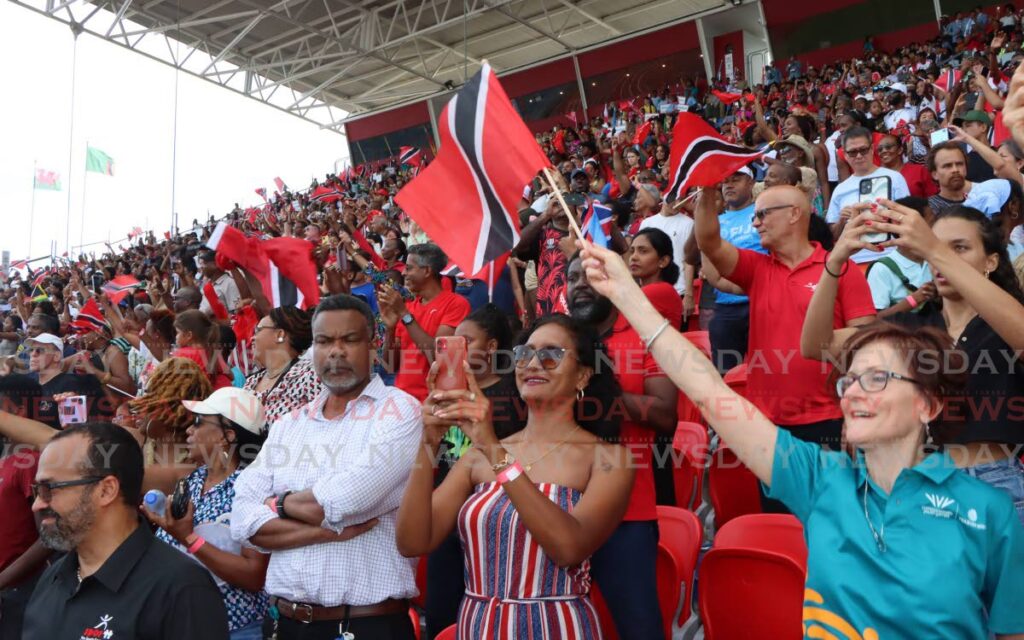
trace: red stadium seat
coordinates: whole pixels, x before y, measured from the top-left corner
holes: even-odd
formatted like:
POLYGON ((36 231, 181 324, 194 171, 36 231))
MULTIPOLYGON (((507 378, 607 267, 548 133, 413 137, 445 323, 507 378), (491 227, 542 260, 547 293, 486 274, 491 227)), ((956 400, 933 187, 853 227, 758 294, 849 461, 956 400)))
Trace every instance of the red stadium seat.
POLYGON ((791 558, 802 568, 806 569, 807 557, 808 552, 801 523, 794 516, 783 514, 751 514, 737 517, 731 520, 715 533, 714 548, 743 548, 767 551, 791 558))
POLYGON ((690 617, 693 580, 703 538, 703 531, 701 523, 693 513, 684 509, 663 505, 657 506, 660 544, 664 545, 672 551, 677 562, 677 575, 681 583, 681 607, 677 622, 680 626, 690 617))
POLYGON ((446 628, 436 635, 434 640, 454 640, 456 637, 456 633, 457 625, 454 624, 446 628))
POLYGON ((734 391, 741 396, 746 397, 747 377, 747 367, 746 363, 742 363, 726 372, 723 378, 724 382, 734 391))
POLYGON ((675 465, 673 471, 676 504, 679 508, 694 510, 701 505, 703 490, 703 476, 709 449, 709 439, 707 429, 702 423, 680 421, 677 426, 672 445, 680 460, 679 464, 675 465))
POLYGON ((421 626, 420 617, 418 613, 414 607, 410 607, 409 612, 410 619, 412 623, 414 629, 414 633, 416 640, 420 640, 421 636, 421 626))
POLYGON ((693 297, 696 304, 693 314, 684 320, 682 330, 684 331, 699 330, 700 308, 701 293, 703 284, 702 278, 696 278, 692 284, 693 297))
POLYGON ((685 337, 692 343, 700 349, 704 355, 710 359, 711 355, 711 347, 710 343, 709 332, 705 331, 688 331, 681 334, 685 337))
POLYGON ((739 461, 734 452, 723 444, 711 457, 708 473, 708 480, 710 497, 715 516, 716 529, 720 529, 732 519, 742 515, 761 512, 760 497, 757 477, 739 461))
POLYGON ((412 603, 422 609, 425 607, 425 602, 427 579, 427 557, 423 556, 417 559, 416 576, 416 585, 419 593, 416 597, 412 599, 412 603))
POLYGON ((785 556, 755 549, 713 548, 702 558, 699 573, 699 606, 705 639, 710 640, 794 639, 802 637, 802 618, 805 572, 795 561, 785 556))

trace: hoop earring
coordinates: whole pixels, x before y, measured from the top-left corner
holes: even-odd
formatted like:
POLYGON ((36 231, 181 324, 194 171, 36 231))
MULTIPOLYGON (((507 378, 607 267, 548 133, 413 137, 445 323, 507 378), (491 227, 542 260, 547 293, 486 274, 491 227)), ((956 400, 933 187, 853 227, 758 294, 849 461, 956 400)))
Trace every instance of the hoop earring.
POLYGON ((577 401, 582 401, 582 398, 583 400, 585 394, 584 389, 580 388, 577 391, 576 397, 577 401))

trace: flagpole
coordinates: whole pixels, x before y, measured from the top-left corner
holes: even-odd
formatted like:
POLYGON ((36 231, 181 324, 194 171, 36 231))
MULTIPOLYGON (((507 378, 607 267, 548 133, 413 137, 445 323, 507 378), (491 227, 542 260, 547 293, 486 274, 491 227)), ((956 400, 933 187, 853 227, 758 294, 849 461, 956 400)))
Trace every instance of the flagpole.
MULTIPOLYGON (((85 218, 86 200, 88 177, 88 165, 83 175, 83 189, 81 211, 80 241, 80 245, 84 245, 84 232, 85 218)), ((89 144, 87 139, 86 143, 87 155, 87 166, 88 164, 88 154, 89 144)), ((70 247, 68 247, 69 254, 70 256, 70 247)))
POLYGON ((33 168, 33 176, 32 193, 30 213, 30 219, 29 238, 27 255, 31 255, 32 251, 33 228, 34 224, 34 212, 36 192, 36 183, 37 161, 34 159, 33 168))
POLYGON ((71 208, 73 157, 73 144, 75 105, 75 93, 77 58, 77 39, 79 31, 72 28, 73 38, 72 71, 71 86, 70 111, 69 142, 68 177, 68 189, 66 215, 65 241, 65 245, 70 252, 70 222, 71 208))

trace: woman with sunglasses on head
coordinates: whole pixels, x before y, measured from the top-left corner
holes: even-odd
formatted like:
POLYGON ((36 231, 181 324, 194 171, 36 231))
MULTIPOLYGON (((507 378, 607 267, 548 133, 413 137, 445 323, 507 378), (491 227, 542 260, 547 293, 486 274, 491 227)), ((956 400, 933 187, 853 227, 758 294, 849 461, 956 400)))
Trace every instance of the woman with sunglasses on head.
MULTIPOLYGON (((1020 518, 1024 522, 1024 466, 1015 454, 1024 440, 1017 401, 1024 396, 1024 366, 1017 355, 1024 349, 1024 296, 1009 261, 1001 231, 984 213, 961 205, 948 209, 929 226, 917 211, 883 199, 875 212, 867 205, 858 205, 859 214, 850 222, 828 258, 825 270, 812 296, 801 337, 801 352, 805 357, 823 359, 841 352, 852 331, 832 328, 837 272, 851 252, 894 246, 911 251, 929 264, 941 304, 924 306, 918 313, 906 312, 888 317, 892 321, 911 328, 933 327, 944 332, 966 360, 967 380, 964 396, 950 401, 931 431, 933 441, 946 447, 951 459, 964 471, 1011 494, 1020 518), (897 235, 877 245, 866 242, 864 235, 874 232, 897 235)), ((911 308, 918 305, 908 297, 911 308)))
POLYGON ((629 251, 629 265, 630 271, 654 306, 664 317, 672 319, 674 327, 679 328, 682 322, 683 304, 679 294, 674 286, 680 277, 680 268, 674 261, 674 248, 671 238, 661 229, 650 227, 640 230, 633 239, 629 251))
MULTIPOLYGON (((522 430, 525 423, 525 408, 517 390, 511 354, 514 339, 506 315, 492 303, 479 308, 468 316, 455 328, 455 336, 465 337, 467 344, 467 358, 474 380, 491 403, 491 419, 496 436, 500 439, 522 430)), ((454 530, 428 557, 426 598, 425 605, 428 637, 432 637, 445 628, 456 622, 459 604, 465 591, 463 554, 458 535, 454 530)), ((441 484, 451 469, 472 445, 469 437, 458 425, 453 425, 442 435, 438 455, 438 471, 434 479, 435 488, 441 484)))
POLYGON ((228 614, 230 640, 256 640, 262 637, 261 626, 270 601, 263 589, 270 556, 234 542, 230 534, 230 520, 234 495, 234 483, 242 469, 255 458, 264 440, 266 420, 259 399, 251 392, 231 387, 215 391, 203 401, 183 401, 183 406, 195 417, 186 431, 189 460, 199 466, 184 479, 188 500, 184 514, 176 518, 173 513, 170 495, 164 514, 156 514, 145 504, 142 513, 159 528, 155 537, 191 555, 211 572, 222 594, 228 614))
POLYGON ((257 323, 253 339, 253 358, 260 369, 246 378, 243 388, 256 394, 265 409, 268 429, 280 418, 298 410, 313 400, 323 388, 322 384, 312 365, 312 361, 301 357, 312 344, 311 320, 307 312, 292 306, 286 306, 273 309, 257 323))
POLYGON ((516 630, 530 625, 537 637, 573 636, 601 638, 596 613, 589 599, 589 558, 615 529, 626 510, 633 479, 626 449, 607 441, 617 435, 621 413, 612 406, 622 395, 611 369, 597 366, 608 358, 596 333, 566 316, 545 316, 526 331, 513 351, 516 385, 526 407, 526 427, 502 439, 496 434, 490 402, 466 366, 469 389, 440 392, 433 387, 439 364, 433 364, 428 382, 431 390, 423 407, 424 441, 398 512, 397 545, 402 554, 409 557, 423 555, 438 547, 456 527, 465 551, 467 585, 458 618, 458 637, 478 639, 520 638, 516 630), (433 459, 442 437, 454 423, 471 438, 473 445, 456 463, 438 488, 433 488, 433 459))
MULTIPOLYGON (((780 500, 802 521, 808 548, 804 614, 804 637, 906 638, 908 629, 927 629, 929 639, 985 638, 990 632, 1000 639, 1024 639, 1024 610, 1018 603, 1024 588, 1024 531, 1006 494, 957 470, 947 453, 924 451, 926 425, 940 413, 947 397, 956 393, 963 378, 930 365, 926 357, 947 352, 953 341, 933 329, 915 331, 881 322, 863 327, 846 343, 839 362, 842 373, 836 385, 847 426, 846 439, 859 450, 852 462, 845 452, 828 452, 815 443, 800 442, 727 386, 704 355, 663 320, 633 283, 622 259, 608 250, 588 245, 583 252, 588 279, 596 291, 610 298, 641 336, 675 383, 701 410, 710 425, 775 498, 780 500)), ((960 357, 952 351, 951 364, 960 357)))

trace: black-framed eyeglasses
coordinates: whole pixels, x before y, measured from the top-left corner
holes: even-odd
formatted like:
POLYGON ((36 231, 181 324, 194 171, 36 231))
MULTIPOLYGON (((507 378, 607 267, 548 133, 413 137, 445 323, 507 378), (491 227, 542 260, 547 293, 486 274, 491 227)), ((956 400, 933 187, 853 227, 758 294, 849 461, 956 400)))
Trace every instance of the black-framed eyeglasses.
POLYGON ((866 393, 875 393, 884 391, 890 379, 904 381, 919 385, 920 381, 891 371, 883 370, 873 370, 857 375, 848 374, 839 378, 836 383, 836 393, 841 399, 856 381, 866 393))
POLYGON ((78 479, 66 481, 54 482, 38 482, 30 484, 34 499, 41 499, 45 502, 50 502, 52 498, 52 492, 57 489, 89 485, 97 483, 104 479, 107 476, 89 476, 78 479))
POLYGON ((845 150, 847 156, 852 157, 859 157, 867 155, 871 153, 872 147, 868 145, 867 147, 863 147, 845 150))
POLYGON ((556 347, 547 347, 536 349, 528 345, 517 345, 512 349, 514 363, 516 367, 521 368, 526 367, 529 362, 536 356, 542 368, 546 370, 550 370, 556 368, 564 358, 568 350, 564 348, 556 347))
POLYGON ((797 205, 788 204, 783 205, 778 205, 755 210, 753 216, 752 220, 755 219, 762 222, 766 216, 772 212, 787 208, 795 208, 797 205))

